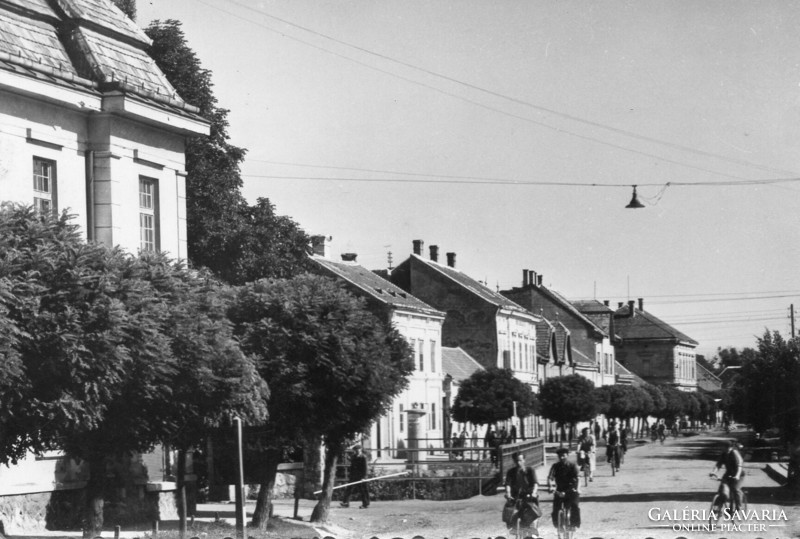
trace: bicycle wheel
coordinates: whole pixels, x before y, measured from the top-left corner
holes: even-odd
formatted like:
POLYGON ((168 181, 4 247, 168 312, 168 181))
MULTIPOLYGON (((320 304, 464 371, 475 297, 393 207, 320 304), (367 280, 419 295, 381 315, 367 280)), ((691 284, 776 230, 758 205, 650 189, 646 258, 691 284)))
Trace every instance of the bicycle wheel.
POLYGON ((722 513, 723 500, 722 500, 720 495, 717 492, 712 499, 711 505, 709 510, 708 521, 710 525, 718 520, 722 513))
POLYGON ((740 510, 745 513, 747 512, 748 505, 746 493, 743 491, 741 491, 741 503, 740 510))
POLYGON ((566 539, 566 517, 567 517, 565 508, 563 504, 559 511, 557 521, 557 533, 559 539, 566 539))

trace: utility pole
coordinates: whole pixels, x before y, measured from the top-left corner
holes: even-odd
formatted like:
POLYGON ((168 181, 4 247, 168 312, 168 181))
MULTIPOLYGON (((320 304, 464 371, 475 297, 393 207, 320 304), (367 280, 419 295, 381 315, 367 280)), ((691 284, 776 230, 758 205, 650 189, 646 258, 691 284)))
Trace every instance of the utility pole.
POLYGON ((792 303, 790 306, 790 310, 791 332, 791 336, 793 340, 795 337, 795 321, 794 306, 792 303))

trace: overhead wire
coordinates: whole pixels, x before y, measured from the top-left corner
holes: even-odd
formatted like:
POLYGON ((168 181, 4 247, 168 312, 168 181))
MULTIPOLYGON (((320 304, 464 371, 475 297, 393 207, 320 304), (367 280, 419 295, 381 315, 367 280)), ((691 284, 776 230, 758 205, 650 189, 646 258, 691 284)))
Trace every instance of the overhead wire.
MULTIPOLYGON (((442 94, 500 114, 543 127, 584 140, 609 147, 655 159, 678 166, 696 170, 713 175, 743 180, 749 180, 746 178, 692 165, 656 154, 642 151, 596 138, 584 135, 540 121, 508 112, 442 89, 434 86, 369 64, 302 39, 229 11, 203 0, 197 0, 199 3, 270 31, 313 48, 355 63, 369 69, 374 70, 429 89, 442 94)), ((313 30, 308 30, 301 26, 267 14, 259 10, 254 11, 295 27, 315 33, 313 30)), ((790 174, 794 175, 795 173, 775 169, 761 168, 772 172, 790 174)), ((231 0, 227 0, 231 3, 252 10, 253 8, 231 0)), ((319 35, 335 41, 335 39, 320 33, 319 35)), ((761 167, 744 161, 750 166, 761 167)), ((616 129, 609 126, 604 126, 608 129, 616 129)), ((721 156, 715 156, 721 159, 726 159, 721 156)), ((626 187, 632 185, 627 182, 626 187)), ((592 123, 585 120, 583 123, 592 123)), ((310 178, 296 178, 300 179, 312 179, 310 178)), ((658 140, 654 138, 651 142, 658 140)))
POLYGON ((714 158, 742 166, 750 167, 777 174, 797 175, 797 172, 774 168, 745 160, 721 155, 674 143, 576 116, 542 106, 451 77, 441 73, 353 44, 269 13, 263 10, 243 3, 236 0, 226 0, 227 2, 311 34, 377 58, 403 66, 482 93, 572 121, 599 128, 643 141, 660 145, 701 156, 714 158))

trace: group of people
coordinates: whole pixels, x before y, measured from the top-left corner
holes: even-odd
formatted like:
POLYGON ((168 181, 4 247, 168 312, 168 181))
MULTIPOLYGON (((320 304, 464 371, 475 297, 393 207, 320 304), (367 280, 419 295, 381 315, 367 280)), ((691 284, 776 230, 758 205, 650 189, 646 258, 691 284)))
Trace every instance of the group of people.
MULTIPOLYGON (((507 471, 504 483, 506 500, 508 504, 514 504, 515 511, 507 523, 510 528, 517 526, 517 519, 522 527, 530 527, 542 514, 539 504, 538 495, 539 484, 536 472, 532 467, 525 465, 525 454, 516 451, 512 456, 515 466, 507 471)), ((581 525, 579 502, 580 498, 579 489, 579 470, 576 463, 569 461, 568 457, 569 451, 565 448, 559 448, 556 452, 558 459, 550 468, 547 478, 547 484, 548 492, 554 493, 553 504, 551 516, 554 527, 558 527, 558 515, 562 507, 568 507, 570 511, 570 526, 577 528, 581 525)))
POLYGON ((517 439, 517 430, 515 425, 511 425, 510 429, 503 427, 499 430, 489 424, 484 437, 484 446, 489 453, 493 465, 498 466, 499 447, 504 444, 516 443, 517 439))

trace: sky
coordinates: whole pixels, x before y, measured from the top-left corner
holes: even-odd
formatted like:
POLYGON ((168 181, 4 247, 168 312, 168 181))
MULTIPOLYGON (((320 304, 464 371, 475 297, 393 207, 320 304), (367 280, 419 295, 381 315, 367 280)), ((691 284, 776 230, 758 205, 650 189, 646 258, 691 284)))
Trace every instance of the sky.
POLYGON ((788 1, 663 1, 287 0, 138 0, 138 23, 143 27, 155 20, 178 19, 204 68, 211 70, 219 105, 229 110, 231 143, 248 149, 242 169, 245 196, 252 201, 264 196, 310 234, 330 235, 332 256, 353 251, 369 270, 395 265, 408 258, 415 238, 457 255, 457 268, 497 290, 521 285, 523 268, 542 274, 544 284, 572 300, 596 298, 616 303, 643 297, 645 309, 699 342, 698 352, 711 357, 719 347, 753 347, 766 329, 790 335, 790 305, 800 306, 800 210, 800 3, 788 1), (645 208, 627 210, 634 184, 645 208))

